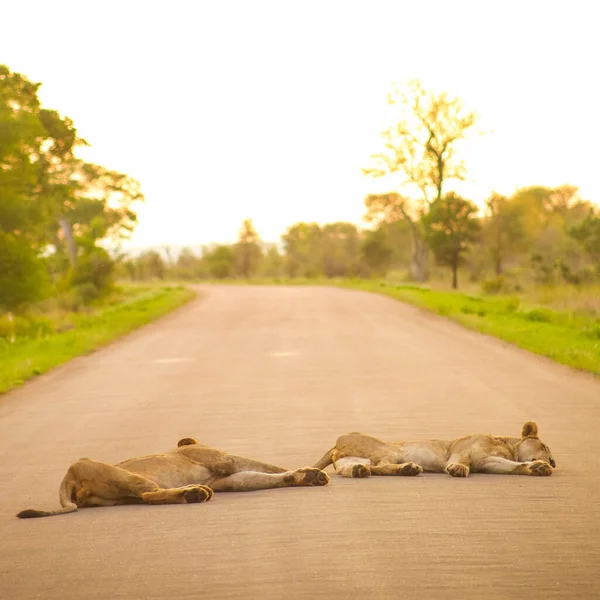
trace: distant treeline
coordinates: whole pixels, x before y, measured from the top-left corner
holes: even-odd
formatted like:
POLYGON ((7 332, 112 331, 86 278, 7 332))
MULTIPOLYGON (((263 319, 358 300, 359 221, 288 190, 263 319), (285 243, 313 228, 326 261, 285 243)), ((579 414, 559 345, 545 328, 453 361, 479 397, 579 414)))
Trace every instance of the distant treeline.
MULTIPOLYGON (((428 275, 436 264, 454 271, 459 265, 469 280, 481 282, 487 291, 502 291, 526 282, 545 284, 567 283, 581 285, 600 282, 600 211, 591 203, 580 198, 575 187, 548 188, 538 186, 521 189, 509 198, 493 193, 481 215, 474 204, 452 193, 447 194, 420 219, 419 225, 427 244, 428 275)), ((238 243, 194 250, 186 247, 177 258, 170 259, 157 251, 148 251, 134 258, 124 258, 119 265, 119 275, 134 280, 174 278, 187 280, 268 277, 332 278, 337 277, 384 277, 391 271, 399 271, 410 277, 414 246, 411 228, 415 225, 398 215, 397 205, 405 200, 397 194, 366 197, 366 218, 374 224, 371 229, 361 229, 353 224, 342 222, 320 225, 313 223, 297 223, 288 228, 278 244, 263 244, 249 219, 243 223, 238 243)))
POLYGON ((242 224, 238 243, 205 248, 196 254, 189 248, 172 260, 151 251, 136 257, 110 255, 105 249, 128 237, 138 222, 132 203, 143 199, 138 182, 126 175, 77 158, 76 149, 86 144, 69 118, 39 105, 38 84, 0 64, 0 313, 19 311, 46 297, 58 298, 58 308, 71 310, 103 298, 112 288, 117 277, 138 281, 171 278, 191 280, 264 277, 383 277, 395 270, 420 281, 428 280, 437 264, 451 272, 454 286, 458 283, 459 266, 471 281, 481 281, 487 291, 503 291, 524 281, 583 285, 600 281, 600 213, 597 207, 580 197, 576 187, 528 187, 508 197, 492 193, 483 211, 468 200, 446 190, 448 181, 465 179, 466 167, 457 157, 458 145, 466 140, 476 121, 474 113, 465 111, 458 99, 426 91, 416 82, 390 93, 389 106, 400 109, 393 124, 383 134, 382 152, 374 155, 364 174, 390 182, 390 193, 365 198, 367 230, 345 222, 325 224, 297 223, 289 227, 278 244, 263 244, 249 219, 242 224))
POLYGON ((297 223, 288 228, 281 238, 281 253, 274 246, 263 252, 250 222, 244 223, 238 244, 206 250, 199 258, 189 251, 166 265, 159 255, 151 253, 123 263, 124 270, 132 278, 171 276, 186 278, 215 278, 264 276, 315 277, 363 277, 384 276, 392 270, 405 270, 413 280, 425 281, 431 276, 434 264, 449 269, 453 286, 457 287, 460 266, 472 281, 482 281, 487 291, 504 291, 519 280, 550 284, 561 283, 584 284, 598 281, 600 274, 600 214, 597 207, 581 198, 576 187, 566 185, 556 188, 536 186, 519 190, 509 198, 493 193, 488 199, 482 212, 473 202, 447 190, 448 182, 465 180, 467 169, 458 152, 476 129, 477 114, 466 109, 458 98, 424 89, 417 79, 401 86, 392 86, 387 103, 390 114, 389 127, 383 131, 380 151, 372 155, 362 173, 384 183, 391 192, 370 195, 365 199, 366 219, 372 227, 364 231, 349 223, 333 223, 320 226, 314 223, 297 223))

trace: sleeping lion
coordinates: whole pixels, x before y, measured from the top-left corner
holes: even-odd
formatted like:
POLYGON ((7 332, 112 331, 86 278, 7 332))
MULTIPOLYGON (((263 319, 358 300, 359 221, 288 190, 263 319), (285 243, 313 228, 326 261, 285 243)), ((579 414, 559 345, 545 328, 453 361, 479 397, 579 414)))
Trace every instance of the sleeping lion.
POLYGON ((550 450, 538 437, 538 425, 529 420, 523 426, 520 437, 516 437, 476 434, 450 441, 436 440, 400 442, 386 442, 362 433, 352 433, 341 436, 333 447, 315 464, 315 468, 324 469, 332 463, 337 473, 345 477, 363 478, 372 475, 391 475, 414 476, 424 471, 438 473, 445 472, 454 477, 467 477, 470 472, 478 473, 550 476, 556 466, 550 450))
POLYGON ((172 504, 201 503, 210 500, 215 492, 235 492, 297 486, 324 486, 330 481, 328 475, 316 468, 307 467, 289 471, 283 468, 243 457, 233 455, 199 444, 192 438, 185 438, 179 441, 177 448, 165 453, 129 459, 115 465, 94 461, 87 458, 79 459, 70 466, 60 486, 59 495, 62 508, 51 511, 28 509, 16 514, 21 518, 45 517, 73 512, 79 508, 131 504, 172 504))

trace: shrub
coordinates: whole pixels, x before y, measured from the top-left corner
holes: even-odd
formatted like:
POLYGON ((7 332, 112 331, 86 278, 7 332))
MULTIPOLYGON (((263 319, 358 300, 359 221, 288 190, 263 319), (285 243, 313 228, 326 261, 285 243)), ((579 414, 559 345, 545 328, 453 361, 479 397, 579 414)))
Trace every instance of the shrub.
POLYGON ((552 313, 550 310, 542 308, 536 308, 529 311, 524 314, 526 320, 537 322, 552 322, 552 313))
POLYGON ((92 251, 85 254, 79 258, 70 275, 70 283, 75 293, 84 303, 88 303, 108 293, 113 288, 113 280, 114 262, 109 255, 104 249, 95 246, 92 251))
POLYGON ((505 279, 503 275, 499 275, 490 279, 484 280, 481 285, 482 291, 484 293, 490 295, 498 294, 504 290, 505 284, 505 279))
POLYGON ((518 309, 518 308, 520 304, 520 299, 517 297, 509 297, 511 298, 507 298, 504 302, 504 307, 505 311, 510 313, 513 312, 518 309))
POLYGON ((12 311, 18 309, 27 303, 42 299, 49 290, 48 277, 43 261, 39 258, 26 240, 22 240, 10 235, 0 232, 0 310, 12 311))
POLYGON ((46 336, 54 332, 54 326, 51 320, 45 317, 41 316, 4 315, 0 317, 0 338, 5 338, 10 340, 17 337, 36 339, 46 336))

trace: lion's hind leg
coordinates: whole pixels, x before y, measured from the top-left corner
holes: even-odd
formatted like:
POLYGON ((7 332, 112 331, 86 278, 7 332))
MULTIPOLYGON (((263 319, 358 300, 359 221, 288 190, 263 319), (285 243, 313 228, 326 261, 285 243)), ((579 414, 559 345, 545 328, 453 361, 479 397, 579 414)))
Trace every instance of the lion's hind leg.
POLYGON ((176 504, 181 503, 204 502, 212 498, 212 490, 206 486, 192 485, 178 488, 162 489, 154 482, 141 475, 129 471, 120 467, 85 459, 79 459, 71 468, 80 483, 77 490, 75 501, 79 507, 94 506, 111 506, 135 503, 158 504, 176 504))
POLYGON ((329 484, 329 478, 326 473, 318 469, 311 467, 305 467, 293 471, 289 471, 281 473, 267 473, 255 471, 241 471, 229 476, 218 479, 211 484, 211 486, 215 492, 232 492, 253 491, 285 487, 310 486, 321 486, 329 484))
POLYGON ((420 474, 423 472, 423 468, 415 463, 409 462, 397 464, 393 463, 387 463, 383 462, 376 465, 371 465, 370 470, 373 475, 386 476, 415 476, 420 474))
POLYGON ((228 457, 232 462, 234 473, 247 472, 255 472, 271 474, 276 474, 287 473, 288 469, 241 456, 233 455, 228 455, 228 457))

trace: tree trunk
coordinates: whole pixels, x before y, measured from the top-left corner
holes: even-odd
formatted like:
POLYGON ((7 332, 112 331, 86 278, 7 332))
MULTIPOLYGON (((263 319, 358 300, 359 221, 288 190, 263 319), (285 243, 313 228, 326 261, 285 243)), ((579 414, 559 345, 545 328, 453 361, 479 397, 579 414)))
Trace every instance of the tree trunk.
POLYGON ((455 290, 458 286, 458 257, 457 255, 456 260, 452 261, 452 289, 455 290))
POLYGON ((497 245, 495 251, 495 274, 499 277, 502 273, 502 250, 501 237, 500 224, 498 224, 497 241, 497 245))
POLYGON ((411 263, 410 267, 411 275, 415 281, 423 282, 428 280, 428 260, 429 256, 428 251, 428 247, 422 235, 418 225, 411 218, 405 217, 410 225, 411 235, 411 244, 412 248, 411 263))
POLYGON ((496 252, 495 263, 495 274, 498 276, 502 275, 503 270, 502 265, 502 261, 500 252, 496 252))
POLYGON ((58 219, 59 224, 63 233, 67 248, 67 252, 69 260, 71 267, 75 266, 77 259, 77 250, 73 235, 71 223, 63 216, 60 216, 58 219))
POLYGON ((421 282, 427 281, 429 274, 428 270, 429 250, 421 230, 419 222, 415 222, 406 211, 403 206, 398 206, 400 212, 409 225, 411 233, 411 241, 412 251, 410 268, 411 274, 414 280, 421 282))

